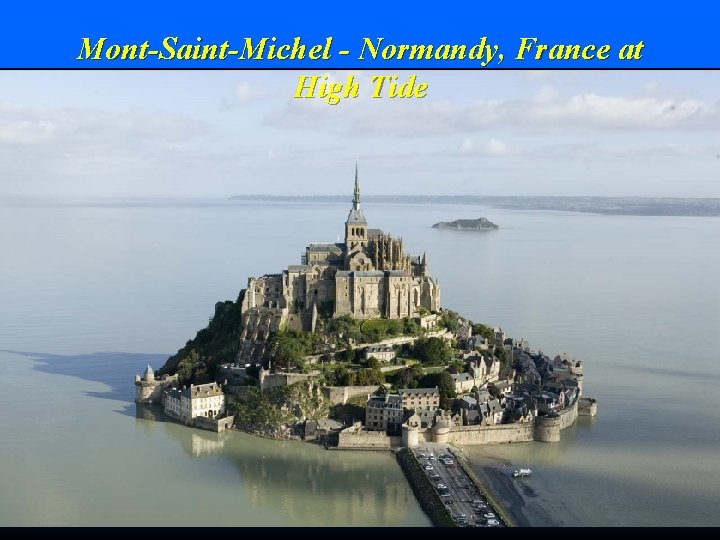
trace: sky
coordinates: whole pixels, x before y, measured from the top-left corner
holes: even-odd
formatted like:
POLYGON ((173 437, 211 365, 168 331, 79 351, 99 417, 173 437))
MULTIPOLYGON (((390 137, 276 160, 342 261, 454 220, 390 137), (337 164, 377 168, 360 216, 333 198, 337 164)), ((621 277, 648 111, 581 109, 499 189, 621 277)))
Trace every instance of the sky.
POLYGON ((396 72, 402 82, 413 73, 429 87, 424 99, 372 99, 370 77, 393 72, 215 71, 0 71, 0 196, 141 197, 227 197, 240 194, 341 195, 351 193, 356 155, 359 159, 362 192, 369 195, 515 195, 720 197, 720 71, 493 71, 481 70, 396 72), (326 75, 339 82, 352 74, 360 84, 360 97, 331 106, 321 99, 292 99, 300 75, 326 75))

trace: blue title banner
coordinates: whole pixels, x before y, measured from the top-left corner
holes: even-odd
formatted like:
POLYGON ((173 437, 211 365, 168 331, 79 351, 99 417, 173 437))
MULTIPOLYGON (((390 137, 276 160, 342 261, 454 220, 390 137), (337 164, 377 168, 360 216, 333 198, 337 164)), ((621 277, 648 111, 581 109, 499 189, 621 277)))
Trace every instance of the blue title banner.
POLYGON ((687 2, 666 7, 656 3, 644 6, 625 2, 507 4, 503 7, 481 3, 470 6, 446 3, 384 4, 381 10, 371 10, 361 5, 333 6, 324 4, 312 9, 251 4, 115 3, 76 3, 66 4, 4 6, 0 50, 0 68, 141 69, 145 68, 284 69, 531 69, 540 68, 575 69, 720 68, 720 56, 715 39, 720 7, 709 3, 687 2))

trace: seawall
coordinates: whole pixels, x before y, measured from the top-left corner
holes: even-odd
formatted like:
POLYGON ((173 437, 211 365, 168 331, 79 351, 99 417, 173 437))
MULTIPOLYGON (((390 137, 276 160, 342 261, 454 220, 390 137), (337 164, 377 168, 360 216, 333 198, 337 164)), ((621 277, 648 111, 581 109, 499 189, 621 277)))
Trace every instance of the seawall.
POLYGON ((538 416, 532 422, 487 426, 456 426, 440 428, 434 428, 414 429, 403 426, 403 445, 412 447, 424 443, 437 443, 461 445, 483 445, 538 441, 543 442, 559 442, 561 431, 573 425, 578 417, 579 401, 576 401, 573 405, 562 411, 551 416, 538 416))
POLYGON ((397 437, 389 436, 380 431, 368 431, 354 427, 350 427, 340 432, 338 438, 338 444, 337 449, 342 450, 381 450, 388 451, 401 446, 402 438, 398 436, 397 437))
POLYGON ((588 416, 593 417, 597 415, 598 409, 598 404, 596 398, 580 398, 578 406, 578 416, 588 416))

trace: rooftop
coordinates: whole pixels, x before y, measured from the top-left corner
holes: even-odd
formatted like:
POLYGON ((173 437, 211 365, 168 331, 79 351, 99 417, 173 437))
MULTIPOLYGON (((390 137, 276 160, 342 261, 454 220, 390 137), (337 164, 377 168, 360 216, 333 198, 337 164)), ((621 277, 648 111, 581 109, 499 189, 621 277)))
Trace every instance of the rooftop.
POLYGON ((435 394, 439 395, 439 391, 438 386, 434 388, 428 388, 406 389, 400 389, 399 392, 400 396, 407 395, 431 395, 435 394))
POLYGON ((366 224, 367 222, 363 213, 361 209, 357 208, 358 209, 352 208, 348 216, 347 223, 355 223, 366 224))
POLYGON ((341 254, 343 250, 342 249, 342 244, 332 243, 312 243, 307 246, 307 250, 311 252, 331 252, 341 254))
POLYGON ((369 352, 391 352, 394 350, 392 346, 386 345, 380 345, 378 346, 370 346, 366 347, 366 351, 369 352))

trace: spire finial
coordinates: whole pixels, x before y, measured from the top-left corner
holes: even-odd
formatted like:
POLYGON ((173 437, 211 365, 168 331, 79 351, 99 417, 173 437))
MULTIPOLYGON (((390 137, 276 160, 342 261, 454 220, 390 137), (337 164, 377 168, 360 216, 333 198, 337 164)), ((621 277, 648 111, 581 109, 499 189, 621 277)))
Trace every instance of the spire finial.
POLYGON ((354 191, 353 204, 353 208, 357 211, 360 207, 360 190, 359 186, 358 167, 358 158, 356 155, 355 179, 354 191))

